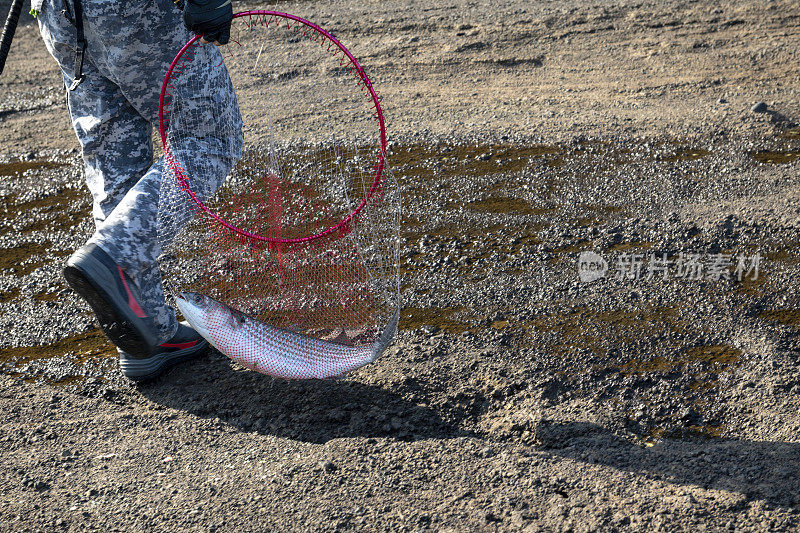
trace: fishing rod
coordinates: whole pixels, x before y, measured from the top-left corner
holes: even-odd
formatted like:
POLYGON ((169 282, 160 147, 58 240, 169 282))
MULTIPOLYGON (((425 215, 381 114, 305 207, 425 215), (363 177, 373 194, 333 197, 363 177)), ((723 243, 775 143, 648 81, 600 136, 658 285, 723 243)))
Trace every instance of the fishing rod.
POLYGON ((23 0, 13 0, 0 38, 0 74, 2 74, 5 64, 18 23, 20 14, 23 6, 23 0))

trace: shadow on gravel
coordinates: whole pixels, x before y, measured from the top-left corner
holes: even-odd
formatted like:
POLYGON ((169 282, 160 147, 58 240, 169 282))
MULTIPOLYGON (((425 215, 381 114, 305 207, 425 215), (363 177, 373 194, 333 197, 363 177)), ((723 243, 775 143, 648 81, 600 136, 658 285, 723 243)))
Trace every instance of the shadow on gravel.
POLYGON ((779 112, 772 110, 768 110, 764 112, 769 115, 771 123, 783 126, 789 128, 796 127, 797 123, 789 117, 779 112))
POLYGON ((353 380, 303 381, 287 381, 236 368, 218 353, 212 352, 208 358, 175 370, 153 383, 140 385, 139 392, 153 402, 201 417, 216 418, 243 431, 267 434, 311 443, 324 443, 334 438, 351 437, 393 437, 401 440, 442 439, 468 435, 468 433, 446 422, 433 410, 408 400, 379 386, 363 384, 353 380))
POLYGON ((670 483, 695 486, 738 493, 742 498, 733 506, 742 505, 749 501, 761 500, 772 506, 800 508, 800 444, 787 442, 761 442, 722 438, 682 440, 665 439, 648 448, 617 436, 610 430, 596 424, 583 422, 551 422, 541 423, 537 428, 537 440, 541 448, 555 455, 592 464, 604 465, 626 472, 641 474, 670 483))

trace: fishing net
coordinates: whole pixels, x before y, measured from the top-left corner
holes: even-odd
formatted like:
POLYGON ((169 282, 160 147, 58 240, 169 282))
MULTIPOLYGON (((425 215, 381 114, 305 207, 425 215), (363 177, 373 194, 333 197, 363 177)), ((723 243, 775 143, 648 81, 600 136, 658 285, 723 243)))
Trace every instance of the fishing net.
POLYGON ((374 359, 389 343, 396 329, 399 311, 398 240, 400 204, 398 187, 386 165, 386 137, 380 99, 357 60, 330 34, 300 17, 269 11, 237 13, 232 24, 230 44, 218 49, 193 38, 178 54, 164 81, 160 113, 165 165, 159 208, 160 267, 170 294, 194 293, 205 296, 203 311, 186 318, 227 356, 257 370, 282 377, 333 377, 374 359))

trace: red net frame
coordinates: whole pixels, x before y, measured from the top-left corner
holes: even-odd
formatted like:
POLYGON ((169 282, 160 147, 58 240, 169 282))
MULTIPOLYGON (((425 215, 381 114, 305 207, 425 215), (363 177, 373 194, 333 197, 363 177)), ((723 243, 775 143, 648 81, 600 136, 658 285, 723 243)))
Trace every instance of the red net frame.
POLYGON ((175 72, 181 72, 182 63, 185 55, 191 53, 191 48, 202 38, 198 34, 184 45, 171 64, 164 78, 159 100, 159 128, 165 159, 180 187, 198 207, 224 227, 247 238, 265 242, 286 244, 304 242, 320 238, 343 228, 366 207, 370 198, 379 191, 386 166, 386 133, 384 116, 379 96, 359 62, 339 40, 319 26, 301 17, 277 11, 257 10, 235 13, 234 19, 242 18, 247 20, 249 26, 260 25, 265 27, 285 23, 287 29, 291 29, 317 43, 328 52, 333 48, 341 53, 340 65, 348 70, 356 79, 356 85, 370 94, 374 107, 374 117, 378 124, 380 143, 380 157, 374 168, 374 178, 370 189, 354 210, 336 224, 320 232, 306 236, 288 239, 258 235, 231 224, 214 212, 197 197, 192 189, 186 172, 170 151, 167 135, 169 122, 164 109, 169 109, 174 89, 170 82, 175 72))

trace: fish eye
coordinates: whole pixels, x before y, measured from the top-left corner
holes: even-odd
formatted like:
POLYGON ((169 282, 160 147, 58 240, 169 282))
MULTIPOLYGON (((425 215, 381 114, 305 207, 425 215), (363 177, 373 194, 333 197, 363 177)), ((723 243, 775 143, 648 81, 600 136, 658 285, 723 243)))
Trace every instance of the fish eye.
POLYGON ((196 304, 202 304, 205 302, 205 298, 202 294, 196 293, 195 293, 193 298, 196 304))

